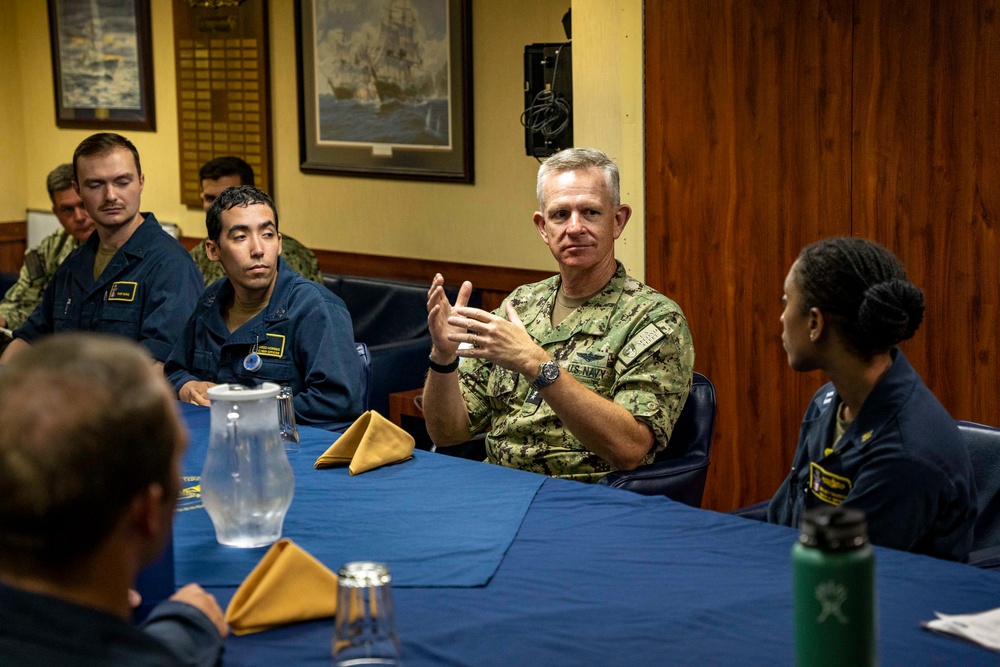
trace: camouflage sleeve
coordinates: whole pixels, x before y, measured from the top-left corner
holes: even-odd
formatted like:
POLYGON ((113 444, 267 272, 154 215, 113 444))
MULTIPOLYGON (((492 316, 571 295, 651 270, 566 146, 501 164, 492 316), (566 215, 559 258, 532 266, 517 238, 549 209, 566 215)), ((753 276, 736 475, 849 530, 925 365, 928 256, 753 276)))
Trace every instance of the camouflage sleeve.
POLYGON ((0 303, 0 313, 7 322, 8 329, 16 329, 23 325, 30 315, 41 302, 44 291, 59 265, 74 248, 76 244, 64 238, 58 232, 47 236, 37 247, 27 251, 17 282, 10 288, 0 303))
POLYGON ((322 284, 322 276, 319 267, 318 260, 314 253, 298 241, 288 236, 283 236, 282 243, 282 256, 286 263, 295 271, 306 278, 322 284))
POLYGON ((691 388, 694 359, 693 341, 685 319, 680 310, 670 309, 639 327, 623 348, 616 363, 616 385, 613 400, 653 429, 656 441, 654 452, 665 448, 691 388))
POLYGON ((471 424, 469 434, 470 438, 485 431, 490 425, 492 421, 492 409, 488 401, 487 390, 492 364, 480 359, 462 358, 458 369, 460 388, 468 410, 471 424))
POLYGON ((221 263, 210 260, 207 256, 205 249, 205 240, 202 240, 198 245, 191 249, 190 253, 198 269, 203 276, 205 285, 209 285, 225 275, 221 263))

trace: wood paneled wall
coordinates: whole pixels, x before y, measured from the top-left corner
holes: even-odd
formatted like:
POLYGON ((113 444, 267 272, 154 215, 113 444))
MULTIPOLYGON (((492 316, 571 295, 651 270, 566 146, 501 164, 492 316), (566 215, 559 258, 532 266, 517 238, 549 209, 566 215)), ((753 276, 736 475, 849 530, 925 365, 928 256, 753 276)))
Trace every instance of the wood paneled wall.
POLYGON ((1000 189, 997 161, 1000 92, 996 78, 1000 56, 995 2, 934 0, 802 0, 791 4, 783 0, 672 0, 645 4, 647 281, 679 302, 687 314, 695 340, 697 368, 715 382, 720 406, 705 505, 723 511, 770 497, 788 471, 801 417, 813 392, 825 379, 818 373, 799 375, 788 368, 780 339, 780 300, 784 276, 801 247, 819 238, 852 233, 882 242, 901 256, 915 282, 924 288, 928 305, 925 328, 902 347, 954 417, 1000 424, 1000 377, 996 369, 1000 240, 996 230, 1000 189))
POLYGON ((904 349, 933 391, 955 418, 1000 425, 1000 180, 1000 7, 994 0, 933 1, 883 0, 856 4, 853 140, 853 233, 878 241, 898 253, 915 283, 923 287, 927 303, 924 326, 904 349))
POLYGON ((0 222, 0 273, 18 273, 22 267, 26 246, 27 227, 25 221, 0 222))

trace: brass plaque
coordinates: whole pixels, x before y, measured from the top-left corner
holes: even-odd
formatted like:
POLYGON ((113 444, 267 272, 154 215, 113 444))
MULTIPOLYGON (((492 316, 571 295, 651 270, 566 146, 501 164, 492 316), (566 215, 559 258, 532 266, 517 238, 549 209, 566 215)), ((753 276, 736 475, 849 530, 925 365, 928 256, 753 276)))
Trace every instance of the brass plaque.
POLYGON ((254 169, 257 186, 274 196, 272 184, 269 63, 266 0, 173 0, 181 192, 181 201, 188 206, 201 207, 199 170, 202 164, 213 158, 231 155, 243 158, 254 169))

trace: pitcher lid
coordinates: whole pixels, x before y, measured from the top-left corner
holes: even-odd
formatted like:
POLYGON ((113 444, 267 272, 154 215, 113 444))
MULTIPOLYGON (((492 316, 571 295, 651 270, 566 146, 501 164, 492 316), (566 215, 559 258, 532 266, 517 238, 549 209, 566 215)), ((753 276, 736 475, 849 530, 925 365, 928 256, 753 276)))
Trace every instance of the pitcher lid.
POLYGON ((265 382, 255 387, 250 387, 238 384, 221 384, 208 388, 207 393, 210 400, 243 401, 258 400, 277 397, 281 387, 275 383, 265 382))

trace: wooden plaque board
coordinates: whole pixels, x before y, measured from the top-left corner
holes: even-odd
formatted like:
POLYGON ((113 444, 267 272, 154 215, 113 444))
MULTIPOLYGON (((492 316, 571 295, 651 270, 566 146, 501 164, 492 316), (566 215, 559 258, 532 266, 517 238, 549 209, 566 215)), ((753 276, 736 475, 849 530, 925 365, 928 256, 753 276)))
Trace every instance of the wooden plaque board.
POLYGON ((255 172, 256 185, 272 195, 269 63, 266 0, 175 0, 173 4, 181 186, 181 201, 190 206, 201 207, 199 169, 208 160, 223 156, 237 156, 249 163, 255 172))

